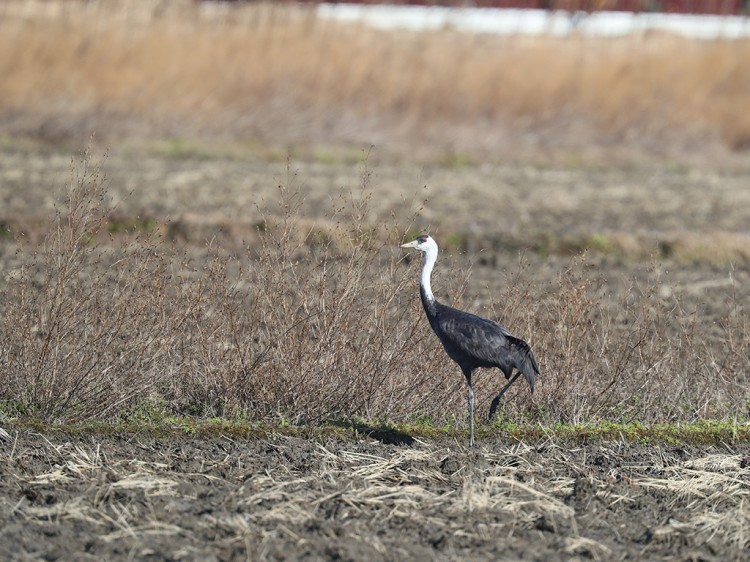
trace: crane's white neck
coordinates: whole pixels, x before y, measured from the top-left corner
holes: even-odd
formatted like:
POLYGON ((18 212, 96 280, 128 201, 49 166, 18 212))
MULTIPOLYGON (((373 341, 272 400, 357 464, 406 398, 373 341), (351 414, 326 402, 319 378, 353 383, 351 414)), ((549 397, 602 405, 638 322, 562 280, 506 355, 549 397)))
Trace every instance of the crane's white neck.
POLYGON ((435 299, 431 289, 431 283, 430 283, 432 271, 437 259, 438 251, 437 245, 431 244, 424 252, 424 266, 422 272, 420 281, 425 297, 430 301, 434 301, 435 299))

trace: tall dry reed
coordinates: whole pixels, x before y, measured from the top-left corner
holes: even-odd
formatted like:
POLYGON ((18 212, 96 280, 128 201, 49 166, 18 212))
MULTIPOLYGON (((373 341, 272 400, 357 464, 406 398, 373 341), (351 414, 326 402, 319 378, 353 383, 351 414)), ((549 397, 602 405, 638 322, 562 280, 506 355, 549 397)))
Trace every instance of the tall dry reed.
POLYGON ((95 129, 100 135, 213 136, 248 139, 378 142, 387 138, 485 149, 524 141, 546 144, 616 143, 665 149, 665 139, 693 147, 717 139, 733 149, 743 150, 750 141, 749 41, 696 41, 659 33, 614 39, 583 37, 497 37, 445 31, 423 33, 384 31, 318 20, 312 8, 287 4, 141 3, 128 1, 93 3, 17 0, 0 9, 0 114, 6 130, 50 137, 87 136, 95 129))

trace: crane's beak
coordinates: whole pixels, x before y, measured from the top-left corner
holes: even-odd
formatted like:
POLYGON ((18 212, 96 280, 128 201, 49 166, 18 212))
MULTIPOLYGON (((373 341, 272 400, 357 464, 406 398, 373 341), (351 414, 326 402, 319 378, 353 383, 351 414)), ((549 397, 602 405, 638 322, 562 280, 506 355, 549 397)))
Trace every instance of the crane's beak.
POLYGON ((402 248, 416 248, 418 244, 418 240, 414 240, 414 241, 409 242, 401 245, 402 248))

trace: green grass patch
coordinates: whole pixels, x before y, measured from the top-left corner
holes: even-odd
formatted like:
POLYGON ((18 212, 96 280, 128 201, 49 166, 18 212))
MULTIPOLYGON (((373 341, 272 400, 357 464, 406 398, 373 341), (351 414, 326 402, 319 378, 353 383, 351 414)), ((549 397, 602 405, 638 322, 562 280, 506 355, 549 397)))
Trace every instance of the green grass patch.
POLYGON ((160 142, 155 144, 153 151, 159 156, 176 159, 185 159, 198 160, 211 159, 221 155, 217 153, 216 149, 206 144, 195 140, 184 138, 175 138, 160 142))
POLYGON ((156 219, 146 216, 121 216, 111 216, 108 220, 106 227, 108 232, 112 234, 139 233, 151 233, 156 231, 159 225, 156 219))
MULTIPOLYGON (((199 418, 171 415, 163 411, 136 410, 133 415, 109 421, 96 421, 79 424, 47 424, 36 418, 24 417, 4 420, 5 429, 29 430, 44 433, 84 436, 107 436, 125 434, 143 434, 159 438, 187 438, 206 439, 225 437, 236 439, 261 439, 276 435, 294 436, 304 438, 332 437, 345 440, 366 436, 387 444, 412 445, 417 440, 449 440, 461 443, 468 439, 468 432, 450 423, 437 424, 430 420, 422 419, 404 423, 372 422, 354 419, 334 420, 316 424, 293 424, 285 420, 274 422, 261 422, 220 418, 199 418)), ((709 445, 750 443, 750 421, 712 420, 699 420, 691 423, 666 423, 647 426, 639 423, 626 424, 606 422, 586 424, 522 424, 505 421, 487 425, 480 424, 475 428, 477 444, 490 443, 499 438, 513 442, 537 442, 550 440, 571 445, 579 445, 613 441, 637 443, 644 445, 709 445)))
POLYGON ((450 151, 444 154, 439 158, 438 163, 442 167, 450 169, 463 169, 475 165, 476 163, 472 156, 466 153, 450 151))
POLYGON ((714 420, 698 420, 691 423, 664 423, 649 425, 634 423, 599 422, 587 424, 556 424, 550 427, 539 424, 520 425, 510 422, 504 422, 485 428, 480 435, 500 431, 518 441, 533 441, 547 438, 559 441, 581 444, 598 441, 616 441, 637 442, 642 444, 697 445, 706 445, 724 443, 750 442, 750 421, 714 420))

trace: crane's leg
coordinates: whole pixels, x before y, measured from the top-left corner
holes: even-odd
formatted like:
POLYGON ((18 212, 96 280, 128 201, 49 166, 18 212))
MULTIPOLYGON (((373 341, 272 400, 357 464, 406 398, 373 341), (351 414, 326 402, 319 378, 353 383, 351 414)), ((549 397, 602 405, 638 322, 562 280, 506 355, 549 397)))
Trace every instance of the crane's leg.
POLYGON ((471 371, 464 371, 467 383, 467 397, 469 414, 470 432, 470 436, 469 447, 473 449, 474 443, 474 393, 472 385, 472 375, 471 371))
POLYGON ((488 423, 493 417, 500 400, 503 395, 507 390, 516 380, 521 374, 519 370, 508 382, 494 399, 491 404, 488 417, 488 423))

